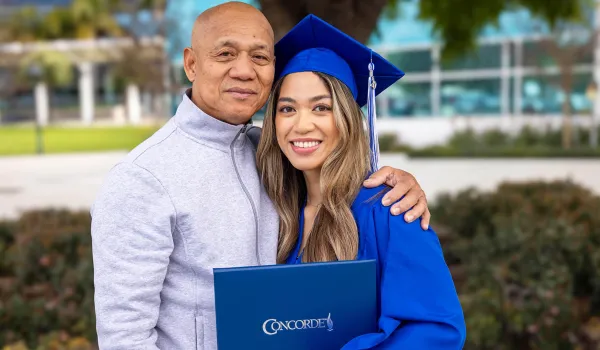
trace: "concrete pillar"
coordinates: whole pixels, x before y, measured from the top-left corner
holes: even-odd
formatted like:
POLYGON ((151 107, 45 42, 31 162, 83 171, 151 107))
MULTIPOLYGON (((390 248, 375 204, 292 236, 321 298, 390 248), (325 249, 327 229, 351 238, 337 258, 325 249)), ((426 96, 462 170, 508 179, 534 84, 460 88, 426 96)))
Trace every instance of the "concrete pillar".
POLYGON ((517 116, 522 116, 522 98, 523 76, 523 41, 520 39, 515 39, 515 63, 514 70, 513 103, 514 103, 513 114, 517 116))
MULTIPOLYGON (((595 38, 594 59, 594 65, 593 78, 596 85, 596 91, 593 103, 590 136, 590 146, 594 148, 598 146, 598 127, 600 124, 600 91, 598 91, 600 88, 600 36, 597 32, 593 34, 598 36, 595 38)), ((600 2, 596 0, 594 26, 597 31, 600 26, 600 2)))
POLYGON ((437 117, 441 114, 440 110, 441 102, 441 67, 440 63, 441 57, 441 48, 439 44, 432 45, 431 54, 432 58, 431 79, 431 91, 430 95, 431 109, 431 115, 437 117))
POLYGON ((500 104, 501 110, 500 110, 502 117, 507 118, 511 112, 510 109, 510 48, 510 42, 506 41, 501 44, 501 87, 500 104))
POLYGON ((79 63, 79 69, 80 73, 79 78, 79 95, 81 114, 81 120, 84 125, 91 125, 94 119, 94 93, 93 64, 90 62, 79 63))
POLYGON ((34 90, 35 106, 36 120, 39 125, 43 127, 48 125, 49 117, 49 101, 48 88, 46 82, 38 82, 35 86, 34 90))
POLYGON ((141 98, 139 88, 136 84, 128 83, 126 90, 126 102, 127 114, 130 124, 135 125, 140 124, 141 120, 141 98))

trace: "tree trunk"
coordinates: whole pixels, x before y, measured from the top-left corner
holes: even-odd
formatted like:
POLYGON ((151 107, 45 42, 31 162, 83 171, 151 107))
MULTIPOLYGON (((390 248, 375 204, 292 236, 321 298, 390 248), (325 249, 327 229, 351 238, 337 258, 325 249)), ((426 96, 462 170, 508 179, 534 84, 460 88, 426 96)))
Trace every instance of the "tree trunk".
POLYGON ((351 0, 259 0, 262 11, 270 22, 274 30, 276 42, 281 38, 301 20, 308 14, 314 14, 362 43, 366 43, 376 27, 378 20, 386 5, 389 0, 373 0, 369 1, 351 0))
POLYGON ((570 149, 572 144, 572 121, 571 110, 570 99, 566 98, 562 106, 562 145, 564 149, 570 149))
POLYGON ((565 97, 562 106, 562 117, 563 121, 562 134, 562 145, 564 149, 570 149, 572 145, 572 137, 573 133, 572 129, 572 119, 571 102, 570 97, 572 90, 572 82, 573 78, 572 69, 573 65, 569 63, 570 64, 563 64, 561 71, 561 83, 562 91, 565 97))

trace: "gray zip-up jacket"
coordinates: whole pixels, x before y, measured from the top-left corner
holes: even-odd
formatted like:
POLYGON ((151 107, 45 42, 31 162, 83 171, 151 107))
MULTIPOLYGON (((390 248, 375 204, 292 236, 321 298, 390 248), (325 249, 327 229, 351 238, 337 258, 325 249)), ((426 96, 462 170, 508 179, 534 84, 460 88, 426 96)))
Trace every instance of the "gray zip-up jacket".
POLYGON ((100 348, 109 350, 190 349, 217 349, 212 268, 275 264, 279 220, 276 211, 260 183, 255 162, 255 148, 246 135, 247 126, 233 126, 206 115, 190 99, 187 91, 174 117, 152 136, 137 147, 110 171, 91 210, 97 331, 100 348))

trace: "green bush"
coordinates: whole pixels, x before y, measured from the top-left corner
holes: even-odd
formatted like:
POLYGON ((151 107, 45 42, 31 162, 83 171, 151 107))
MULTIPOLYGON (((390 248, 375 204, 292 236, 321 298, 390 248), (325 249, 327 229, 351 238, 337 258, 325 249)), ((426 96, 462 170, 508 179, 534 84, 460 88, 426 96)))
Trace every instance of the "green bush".
MULTIPOLYGON (((432 206, 433 224, 442 239, 447 261, 453 274, 465 313, 468 329, 466 350, 527 350, 598 349, 600 345, 600 199, 586 189, 569 182, 502 184, 495 192, 485 192, 469 189, 453 195, 442 195, 432 206)), ((96 339, 93 300, 93 277, 89 214, 60 211, 29 212, 15 222, 0 223, 0 349, 40 349, 93 349, 96 339)))
POLYGON ((600 347, 600 199, 585 189, 569 182, 534 183, 502 184, 496 192, 486 193, 470 189, 457 194, 441 196, 432 209, 434 225, 447 234, 444 245, 447 262, 451 266, 466 316, 468 332, 466 349, 497 350, 528 349, 596 349, 600 347))
MULTIPOLYGON (((579 129, 577 133, 578 137, 574 147, 568 150, 562 149, 561 130, 543 129, 535 129, 529 126, 525 126, 517 134, 512 135, 497 129, 488 130, 478 134, 470 128, 453 134, 446 144, 433 146, 418 149, 402 148, 412 157, 459 157, 482 158, 524 158, 528 157, 545 158, 555 158, 559 157, 574 158, 583 158, 600 157, 600 148, 593 149, 588 147, 589 129, 579 129)), ((387 146, 392 150, 399 150, 398 146, 387 146)))
POLYGON ((394 134, 383 134, 378 136, 379 148, 380 152, 393 152, 397 146, 398 144, 397 136, 394 134))
POLYGON ((18 344, 14 347, 25 346, 31 349, 88 349, 96 338, 93 299, 93 268, 91 253, 90 219, 88 213, 72 213, 65 211, 42 211, 26 213, 17 222, 0 224, 0 326, 0 347, 10 344, 18 344))
POLYGON ((498 148, 485 147, 469 149, 459 149, 447 146, 432 146, 420 149, 412 149, 407 152, 409 156, 417 158, 436 158, 440 157, 449 158, 596 158, 600 157, 600 148, 596 149, 584 148, 575 148, 566 150, 561 148, 539 147, 496 147, 498 148))

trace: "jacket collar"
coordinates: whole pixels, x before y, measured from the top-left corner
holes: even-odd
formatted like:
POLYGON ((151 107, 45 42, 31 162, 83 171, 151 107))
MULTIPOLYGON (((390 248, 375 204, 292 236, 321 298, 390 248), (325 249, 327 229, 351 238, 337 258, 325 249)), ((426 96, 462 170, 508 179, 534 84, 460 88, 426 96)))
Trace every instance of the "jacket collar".
POLYGON ((246 137, 238 137, 238 134, 246 129, 246 125, 231 125, 215 118, 205 113, 192 102, 191 97, 191 88, 186 90, 174 116, 174 121, 179 128, 185 133, 200 143, 210 147, 222 150, 229 151, 232 143, 237 140, 236 144, 242 144, 246 137))

